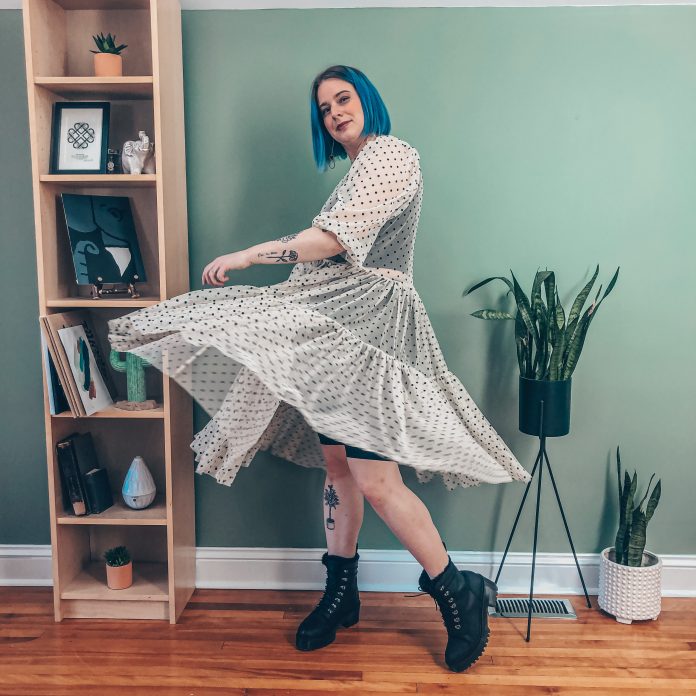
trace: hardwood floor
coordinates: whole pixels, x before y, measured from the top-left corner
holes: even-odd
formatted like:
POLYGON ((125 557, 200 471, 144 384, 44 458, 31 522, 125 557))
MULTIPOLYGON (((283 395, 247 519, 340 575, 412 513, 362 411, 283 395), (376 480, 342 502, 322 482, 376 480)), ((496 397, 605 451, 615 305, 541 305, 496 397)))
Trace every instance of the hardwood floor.
POLYGON ((583 596, 569 596, 579 619, 532 619, 531 642, 525 642, 526 618, 490 618, 491 640, 481 658, 467 671, 457 674, 446 669, 443 656, 447 634, 430 596, 409 597, 400 593, 361 592, 361 621, 349 629, 339 629, 335 643, 320 650, 303 653, 294 648, 295 627, 321 597, 320 591, 197 590, 176 626, 160 621, 67 620, 56 624, 52 618, 52 588, 0 587, 0 695, 5 696, 142 695, 203 696, 316 696, 322 694, 383 694, 396 693, 516 696, 539 694, 586 695, 615 694, 696 694, 696 600, 664 597, 659 620, 623 625, 601 611, 592 596, 593 609, 587 609, 583 596))

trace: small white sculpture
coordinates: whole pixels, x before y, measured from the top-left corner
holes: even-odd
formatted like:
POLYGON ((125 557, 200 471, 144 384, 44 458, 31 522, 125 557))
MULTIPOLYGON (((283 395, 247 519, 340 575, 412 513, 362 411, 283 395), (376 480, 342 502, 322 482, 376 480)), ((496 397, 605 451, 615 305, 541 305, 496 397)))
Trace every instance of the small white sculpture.
POLYGON ((123 173, 128 174, 154 174, 155 170, 154 143, 151 142, 145 131, 139 131, 139 140, 135 141, 126 141, 123 145, 121 159, 121 165, 123 173))

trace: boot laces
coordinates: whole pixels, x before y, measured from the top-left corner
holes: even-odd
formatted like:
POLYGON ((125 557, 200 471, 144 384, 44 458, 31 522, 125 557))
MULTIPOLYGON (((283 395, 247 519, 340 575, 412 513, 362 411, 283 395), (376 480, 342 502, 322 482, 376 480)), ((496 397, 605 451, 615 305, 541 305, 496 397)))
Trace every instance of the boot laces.
POLYGON ((339 609, 347 587, 349 576, 349 572, 344 569, 335 575, 329 571, 326 580, 324 593, 315 608, 322 611, 330 616, 339 609))
POLYGON ((431 591, 425 590, 419 582, 418 587, 421 592, 412 594, 405 596, 412 597, 416 597, 424 594, 428 594, 433 598, 435 606, 441 613, 446 628, 454 630, 461 630, 461 619, 456 601, 451 590, 446 588, 442 583, 431 591), (438 602, 437 596, 440 596, 440 602, 438 602))

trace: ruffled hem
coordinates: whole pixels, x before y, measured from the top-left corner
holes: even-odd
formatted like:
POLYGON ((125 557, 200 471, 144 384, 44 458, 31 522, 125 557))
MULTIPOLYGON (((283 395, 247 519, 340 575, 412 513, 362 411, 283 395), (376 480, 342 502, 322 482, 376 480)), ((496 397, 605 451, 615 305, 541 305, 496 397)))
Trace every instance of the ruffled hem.
POLYGON ((438 370, 435 379, 359 338, 334 319, 305 306, 264 301, 255 307, 256 297, 227 303, 224 299, 217 301, 217 308, 224 307, 224 318, 210 314, 196 318, 189 304, 174 306, 173 300, 109 321, 109 340, 115 350, 128 351, 145 358, 187 390, 213 418, 190 445, 197 454, 197 472, 213 475, 217 481, 230 486, 240 467, 249 465, 258 449, 266 449, 297 464, 312 467, 325 466, 317 431, 415 469, 419 482, 425 483, 438 473, 448 489, 517 480, 528 482, 531 478, 480 411, 457 378, 450 371, 438 370), (347 411, 345 405, 360 396, 378 401, 382 417, 376 419, 370 411, 357 408, 347 411), (322 399, 328 385, 334 394, 340 386, 342 398, 322 399), (269 329, 273 335, 273 350, 261 347, 269 340, 269 329), (176 329, 163 332, 164 319, 176 329), (161 321, 151 321, 156 307, 161 321), (337 374, 343 375, 343 381, 337 385, 337 374))

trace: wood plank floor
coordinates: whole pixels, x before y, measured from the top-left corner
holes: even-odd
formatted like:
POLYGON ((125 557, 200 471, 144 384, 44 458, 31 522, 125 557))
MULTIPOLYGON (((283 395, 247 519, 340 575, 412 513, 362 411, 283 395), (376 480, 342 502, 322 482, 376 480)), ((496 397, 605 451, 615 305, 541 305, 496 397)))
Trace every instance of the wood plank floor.
POLYGON ((52 588, 0 587, 0 695, 5 696, 143 695, 202 696, 317 696, 323 694, 452 694, 510 696, 557 694, 568 696, 611 694, 696 694, 696 600, 664 597, 659 620, 622 625, 599 609, 594 596, 589 610, 583 596, 569 596, 579 620, 532 619, 531 642, 525 642, 527 618, 490 618, 491 636, 485 653, 468 671, 457 674, 446 669, 443 656, 447 634, 430 596, 409 597, 407 593, 361 592, 361 620, 356 626, 339 630, 335 643, 317 651, 301 652, 294 648, 295 627, 321 597, 320 591, 197 590, 176 626, 160 621, 66 620, 57 624, 52 619, 52 588))

